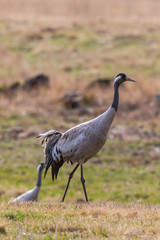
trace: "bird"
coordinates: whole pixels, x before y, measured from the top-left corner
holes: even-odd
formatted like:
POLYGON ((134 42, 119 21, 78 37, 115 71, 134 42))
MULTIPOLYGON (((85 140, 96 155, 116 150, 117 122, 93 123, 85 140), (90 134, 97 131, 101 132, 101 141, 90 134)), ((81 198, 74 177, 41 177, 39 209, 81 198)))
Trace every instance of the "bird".
POLYGON ((81 177, 80 177, 83 188, 84 193, 86 202, 88 202, 88 198, 86 189, 85 184, 85 180, 83 174, 83 165, 93 156, 100 150, 105 143, 107 139, 107 135, 115 116, 118 109, 119 101, 119 88, 121 84, 127 81, 136 82, 136 80, 129 78, 125 73, 120 73, 115 76, 113 80, 114 94, 112 103, 108 109, 100 115, 93 119, 89 121, 80 124, 70 129, 63 133, 59 132, 55 130, 51 130, 38 136, 42 139, 42 143, 45 150, 45 170, 44 177, 45 177, 50 166, 53 168, 51 172, 52 176, 52 180, 56 179, 60 168, 65 162, 73 164, 77 163, 74 169, 69 175, 68 180, 62 200, 63 203, 71 180, 76 170, 80 165, 81 173, 81 177))
POLYGON ((21 195, 16 198, 10 200, 9 203, 21 202, 34 201, 38 201, 38 197, 41 185, 42 171, 43 170, 45 165, 44 163, 40 163, 37 168, 38 175, 37 182, 36 186, 31 190, 30 190, 25 193, 21 195))

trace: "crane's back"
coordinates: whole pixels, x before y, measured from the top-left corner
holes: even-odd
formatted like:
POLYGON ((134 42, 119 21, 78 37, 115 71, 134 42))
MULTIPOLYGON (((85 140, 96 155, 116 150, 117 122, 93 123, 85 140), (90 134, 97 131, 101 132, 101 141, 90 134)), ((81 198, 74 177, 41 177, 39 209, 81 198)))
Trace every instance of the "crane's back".
POLYGON ((115 111, 113 108, 109 108, 107 111, 96 118, 90 121, 84 123, 72 128, 64 133, 59 140, 55 146, 54 151, 53 149, 54 155, 56 150, 59 152, 64 161, 71 161, 72 163, 81 161, 82 163, 86 161, 100 150, 104 144, 106 140, 108 131, 110 127, 115 115, 115 111))

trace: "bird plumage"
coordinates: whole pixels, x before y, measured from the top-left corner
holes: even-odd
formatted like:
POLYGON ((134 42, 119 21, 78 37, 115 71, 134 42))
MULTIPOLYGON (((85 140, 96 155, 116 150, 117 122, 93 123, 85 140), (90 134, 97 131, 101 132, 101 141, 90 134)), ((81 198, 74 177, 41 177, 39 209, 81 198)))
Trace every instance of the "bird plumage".
POLYGON ((52 178, 54 181, 54 175, 57 179, 57 176, 59 169, 63 164, 65 162, 69 162, 72 164, 76 162, 78 163, 75 168, 70 175, 69 178, 65 193, 62 200, 63 202, 67 191, 70 181, 76 169, 81 165, 81 178, 87 202, 88 200, 84 183, 85 181, 83 177, 83 165, 86 161, 97 153, 102 147, 106 141, 108 132, 115 116, 116 112, 118 108, 119 96, 119 87, 122 82, 129 81, 136 81, 129 78, 124 74, 120 73, 115 77, 113 82, 114 84, 114 96, 112 104, 104 113, 97 117, 87 122, 78 125, 68 130, 64 133, 56 134, 57 130, 52 130, 46 133, 41 134, 43 143, 46 143, 45 147, 46 161, 46 168, 45 175, 49 167, 52 166, 52 178))
MULTIPOLYGON (((52 152, 55 145, 59 139, 62 135, 62 133, 58 131, 54 130, 51 130, 43 134, 38 135, 37 138, 41 138, 41 143, 45 153, 46 159, 45 165, 46 167, 45 171, 44 176, 45 177, 48 170, 51 165, 52 169, 51 167, 52 176, 52 180, 54 180, 54 176, 56 179, 59 171, 59 168, 63 165, 63 161, 61 161, 61 157, 58 159, 57 157, 53 162, 52 152)), ((57 153, 58 155, 58 150, 57 153)))
POLYGON ((34 201, 38 201, 38 197, 41 185, 41 183, 42 171, 44 167, 44 163, 40 163, 37 169, 38 175, 37 179, 37 183, 35 187, 31 190, 30 190, 25 193, 21 195, 16 198, 10 200, 9 203, 19 202, 34 201))
POLYGON ((73 163, 78 162, 81 164, 85 163, 85 162, 97 152, 99 151, 104 144, 106 140, 108 131, 115 115, 115 110, 111 108, 109 108, 105 113, 94 119, 90 121, 81 124, 77 126, 70 129, 63 134, 62 135, 55 146, 54 147, 52 153, 53 160, 56 161, 56 157, 59 160, 61 157, 65 161, 73 163))

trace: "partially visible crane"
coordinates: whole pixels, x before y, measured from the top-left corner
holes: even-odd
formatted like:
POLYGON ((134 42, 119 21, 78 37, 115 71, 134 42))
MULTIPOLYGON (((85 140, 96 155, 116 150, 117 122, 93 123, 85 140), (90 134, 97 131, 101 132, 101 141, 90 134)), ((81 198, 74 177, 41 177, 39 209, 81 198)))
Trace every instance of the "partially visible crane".
POLYGON ((136 81, 128 77, 123 73, 119 73, 113 80, 114 90, 114 94, 113 101, 110 107, 104 113, 97 117, 87 122, 85 122, 70 129, 63 134, 55 130, 52 130, 43 134, 38 135, 42 139, 42 143, 45 143, 45 151, 46 159, 45 166, 46 164, 45 176, 50 166, 52 166, 52 179, 57 178, 58 173, 60 168, 64 162, 69 162, 72 164, 76 162, 78 163, 73 170, 69 175, 68 182, 62 199, 62 203, 64 201, 69 185, 74 173, 80 164, 81 167, 81 180, 85 196, 86 202, 88 202, 87 192, 85 186, 85 180, 83 176, 83 165, 86 161, 97 153, 102 147, 106 141, 108 132, 117 111, 119 102, 119 87, 122 83, 127 81, 136 82, 136 81))
POLYGON ((10 200, 9 203, 19 202, 34 201, 38 201, 38 197, 41 185, 42 171, 43 170, 45 166, 44 163, 40 163, 38 167, 37 168, 38 175, 37 182, 36 186, 31 190, 30 190, 25 193, 21 195, 16 198, 10 200))

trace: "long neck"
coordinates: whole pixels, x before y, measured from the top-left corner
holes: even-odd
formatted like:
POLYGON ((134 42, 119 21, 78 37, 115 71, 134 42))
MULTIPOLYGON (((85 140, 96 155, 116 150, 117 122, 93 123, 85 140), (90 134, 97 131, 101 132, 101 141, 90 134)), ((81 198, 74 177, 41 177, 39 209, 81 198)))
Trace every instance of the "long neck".
POLYGON ((42 171, 41 167, 38 171, 38 177, 36 186, 39 187, 41 186, 41 179, 42 171))
POLYGON ((115 109, 116 112, 118 108, 119 98, 119 85, 115 84, 114 87, 114 96, 113 101, 111 107, 115 109))

